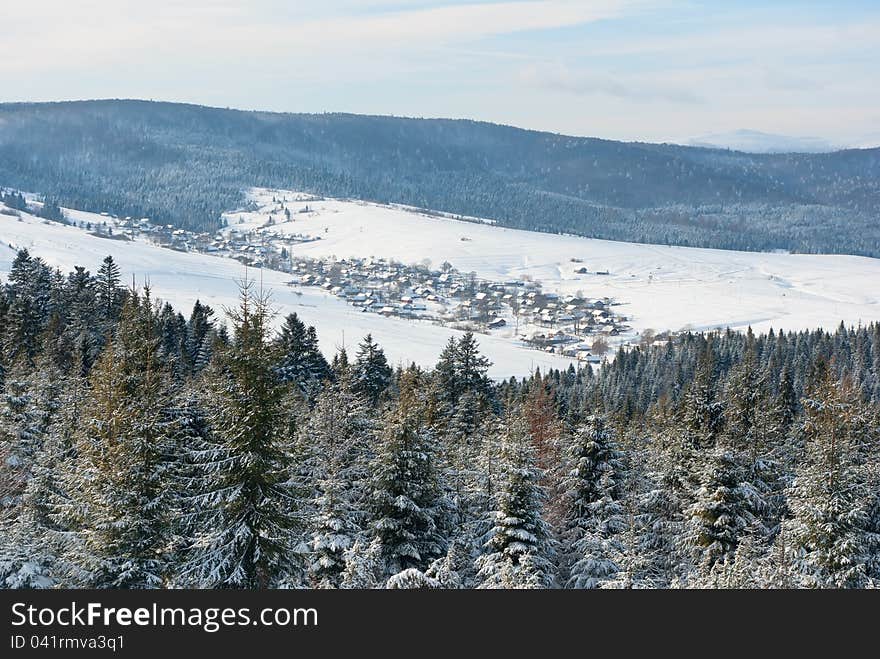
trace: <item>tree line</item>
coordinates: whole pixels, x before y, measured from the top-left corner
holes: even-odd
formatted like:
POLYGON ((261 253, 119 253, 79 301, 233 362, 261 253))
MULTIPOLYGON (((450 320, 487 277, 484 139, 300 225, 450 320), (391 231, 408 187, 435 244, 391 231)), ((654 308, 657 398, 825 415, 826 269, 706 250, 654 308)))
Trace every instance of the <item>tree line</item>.
POLYGON ((623 349, 601 369, 571 367, 495 383, 472 333, 450 338, 433 369, 389 364, 380 346, 367 335, 351 357, 343 348, 328 361, 318 348, 318 336, 294 314, 276 320, 265 292, 246 278, 237 307, 220 314, 198 301, 188 318, 154 298, 148 287, 136 291, 121 285, 118 265, 108 256, 95 276, 80 267, 65 275, 21 250, 0 295, 2 401, 0 407, 0 582, 5 587, 188 588, 843 588, 880 585, 880 325, 794 333, 686 333, 659 345, 623 349))

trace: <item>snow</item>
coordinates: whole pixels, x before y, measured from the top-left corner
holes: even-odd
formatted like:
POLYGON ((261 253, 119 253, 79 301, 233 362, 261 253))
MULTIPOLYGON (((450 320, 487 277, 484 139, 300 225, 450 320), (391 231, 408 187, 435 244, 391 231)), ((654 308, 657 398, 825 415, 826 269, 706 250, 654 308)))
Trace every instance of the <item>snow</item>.
MULTIPOLYGON (((615 311, 627 315, 636 329, 664 330, 734 328, 799 330, 823 327, 833 329, 841 320, 851 325, 880 319, 880 259, 851 256, 746 252, 627 243, 531 232, 433 217, 409 210, 360 202, 334 200, 287 203, 293 220, 282 224, 283 214, 275 213, 276 223, 264 230, 320 236, 322 240, 296 245, 289 249, 294 256, 394 258, 407 264, 430 261, 432 269, 447 261, 463 272, 475 271, 478 276, 499 281, 515 280, 525 276, 542 282, 544 290, 570 294, 581 291, 590 298, 611 297, 622 303, 615 311), (305 204, 312 212, 296 214, 305 204), (583 266, 592 274, 575 274, 583 266)), ((252 190, 251 195, 261 211, 230 214, 231 223, 242 217, 246 224, 232 224, 227 231, 253 231, 265 222, 273 197, 290 199, 293 193, 275 190, 252 190)))
MULTIPOLYGON (((446 260, 463 273, 473 271, 480 277, 503 282, 527 277, 541 281, 545 291, 613 298, 622 304, 613 310, 628 317, 635 331, 732 328, 796 330, 880 321, 880 260, 853 256, 756 253, 624 243, 514 230, 479 222, 467 222, 424 214, 414 209, 332 199, 321 200, 288 191, 255 190, 250 193, 260 210, 229 213, 227 232, 264 231, 320 237, 320 240, 287 246, 294 257, 385 257, 408 263, 428 262, 436 270, 446 260), (292 221, 287 221, 272 197, 286 198, 292 221), (262 229, 272 208, 275 223, 262 229), (583 266, 592 274, 575 274, 583 266)), ((21 220, 0 213, 0 273, 8 271, 16 248, 23 247, 66 272, 81 264, 94 273, 106 254, 114 254, 127 281, 149 282, 154 293, 187 315, 197 297, 217 309, 234 305, 244 266, 226 257, 173 251, 139 241, 129 242, 111 240, 24 214, 21 220)), ((460 332, 429 323, 365 313, 322 290, 313 287, 289 288, 290 274, 251 270, 271 292, 280 317, 294 311, 318 330, 322 351, 329 357, 342 344, 352 353, 362 336, 370 331, 394 365, 412 362, 432 367, 449 336, 460 332)), ((509 325, 478 337, 482 351, 492 360, 491 377, 523 376, 537 368, 566 368, 572 359, 525 348, 518 343, 509 325)), ((71 210, 77 221, 108 222, 107 217, 71 210)))
MULTIPOLYGON (((135 276, 138 287, 149 281, 153 296, 167 301, 187 316, 197 298, 219 311, 236 305, 238 290, 236 282, 245 274, 244 266, 232 259, 195 253, 179 252, 138 241, 126 242, 94 236, 81 229, 50 222, 22 213, 22 219, 0 214, 0 273, 8 274, 17 249, 24 248, 66 273, 81 264, 94 274, 107 254, 112 254, 119 264, 123 280, 127 285, 135 276)), ((307 323, 316 326, 322 351, 329 359, 339 347, 345 346, 352 358, 362 337, 369 332, 384 350, 391 365, 406 365, 412 362, 428 367, 434 365, 450 335, 460 336, 461 332, 425 322, 416 322, 365 313, 326 292, 313 288, 292 289, 286 285, 290 274, 250 269, 249 276, 262 278, 264 287, 270 290, 279 323, 287 313, 295 312, 307 323)), ((536 368, 566 368, 572 360, 531 350, 502 337, 478 336, 481 351, 494 363, 489 372, 495 378, 527 375, 536 368)), ((100 216, 77 212, 76 219, 95 222, 108 221, 100 216)))

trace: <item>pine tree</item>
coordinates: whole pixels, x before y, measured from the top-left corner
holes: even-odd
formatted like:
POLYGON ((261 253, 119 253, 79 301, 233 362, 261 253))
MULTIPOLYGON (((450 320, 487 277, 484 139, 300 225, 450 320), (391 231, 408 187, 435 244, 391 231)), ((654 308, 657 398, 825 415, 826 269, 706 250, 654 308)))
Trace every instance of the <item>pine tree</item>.
POLYGON ((550 587, 554 582, 551 539, 549 527, 542 517, 545 494, 539 484, 541 475, 535 464, 535 459, 525 423, 520 416, 509 412, 506 418, 503 433, 502 479, 492 516, 493 524, 481 555, 476 560, 477 576, 480 588, 529 588, 550 587))
POLYGON ((184 584, 200 587, 267 588, 298 581, 302 567, 296 540, 303 524, 298 513, 300 504, 298 494, 291 481, 295 459, 289 421, 285 408, 285 389, 278 378, 268 343, 269 308, 265 297, 253 290, 253 281, 242 282, 240 306, 231 312, 234 329, 233 344, 215 356, 215 363, 205 371, 205 405, 211 421, 211 446, 191 456, 199 479, 192 501, 195 528, 199 529, 192 540, 177 579, 184 584))
POLYGON ((96 286, 96 299, 100 316, 104 326, 104 332, 109 331, 118 318, 126 296, 125 290, 120 284, 120 271, 112 256, 108 255, 103 261, 95 278, 96 286))
POLYGON ((829 369, 822 369, 826 374, 816 381, 803 401, 805 416, 802 429, 804 456, 787 495, 792 517, 783 523, 784 536, 789 547, 790 568, 802 586, 824 588, 842 588, 863 587, 873 584, 868 568, 878 547, 871 519, 877 481, 871 474, 871 450, 876 460, 877 430, 876 421, 859 399, 858 391, 848 382, 837 382, 829 369))
POLYGON ((356 392, 362 395, 374 407, 378 407, 391 384, 393 374, 383 351, 373 340, 371 335, 368 333, 359 347, 353 369, 353 385, 356 392))
POLYGON ((352 390, 349 374, 343 371, 335 382, 327 384, 318 398, 314 409, 303 429, 301 442, 307 480, 314 485, 315 510, 310 540, 313 552, 311 560, 310 575, 314 583, 322 587, 338 587, 345 564, 344 554, 354 543, 366 524, 369 489, 367 468, 375 438, 375 424, 369 416, 365 405, 352 390))
POLYGON ((390 575, 409 568, 424 569, 446 551, 446 539, 443 534, 446 505, 436 462, 437 448, 432 432, 422 422, 418 407, 415 381, 401 383, 401 399, 396 408, 388 412, 383 420, 382 434, 370 469, 373 475, 372 492, 372 530, 381 547, 385 574, 390 575))
POLYGON ((602 416, 589 416, 584 425, 576 430, 567 452, 568 473, 562 486, 565 512, 562 521, 562 537, 564 545, 564 562, 570 566, 567 586, 575 588, 596 588, 605 580, 613 577, 620 568, 610 557, 620 551, 618 536, 624 527, 622 500, 624 471, 622 457, 602 416))
POLYGON ((62 534, 71 583, 100 588, 152 588, 161 586, 166 578, 162 552, 167 540, 169 496, 165 478, 168 438, 164 415, 168 400, 167 373, 159 358, 159 339, 148 295, 142 299, 133 292, 123 308, 116 337, 98 360, 89 378, 90 390, 82 412, 87 421, 75 432, 74 445, 77 457, 62 476, 62 486, 68 498, 53 514, 62 527, 74 522, 72 530, 62 534))
POLYGON ((330 367, 319 350, 317 337, 314 327, 307 327, 294 312, 286 317, 276 341, 276 349, 280 356, 277 368, 282 381, 295 384, 304 393, 313 392, 321 382, 330 377, 330 367))

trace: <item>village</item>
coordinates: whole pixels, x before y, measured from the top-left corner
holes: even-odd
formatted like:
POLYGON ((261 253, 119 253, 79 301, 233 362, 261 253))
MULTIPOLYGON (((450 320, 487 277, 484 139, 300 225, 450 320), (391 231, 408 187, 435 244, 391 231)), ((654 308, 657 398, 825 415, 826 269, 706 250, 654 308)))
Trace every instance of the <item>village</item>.
MULTIPOLYGON (((292 274, 289 286, 320 288, 367 313, 431 323, 509 338, 533 349, 561 355, 584 363, 600 363, 613 345, 620 343, 631 330, 626 317, 615 312, 616 301, 608 297, 592 298, 582 294, 565 295, 543 290, 540 282, 527 278, 500 282, 478 278, 475 273, 462 273, 446 262, 437 270, 425 264, 405 264, 394 259, 376 258, 321 259, 297 257, 292 254, 294 245, 320 240, 320 236, 275 230, 272 217, 256 231, 219 231, 213 234, 192 232, 169 225, 154 224, 148 219, 119 218, 103 213, 107 221, 82 227, 96 235, 119 240, 146 239, 163 247, 186 252, 192 251, 233 258, 250 267, 272 269, 292 274)), ((571 258, 576 273, 586 270, 580 259, 571 258)))
POLYGON ((597 364, 610 347, 611 339, 629 330, 624 318, 613 313, 614 302, 608 298, 594 299, 543 291, 540 282, 525 280, 498 282, 477 278, 474 273, 461 273, 445 262, 439 271, 422 265, 404 264, 393 260, 378 258, 329 260, 296 258, 289 261, 289 267, 294 276, 288 283, 292 286, 309 286, 320 287, 366 312, 425 321, 483 333, 498 333, 516 339, 533 348, 597 364))

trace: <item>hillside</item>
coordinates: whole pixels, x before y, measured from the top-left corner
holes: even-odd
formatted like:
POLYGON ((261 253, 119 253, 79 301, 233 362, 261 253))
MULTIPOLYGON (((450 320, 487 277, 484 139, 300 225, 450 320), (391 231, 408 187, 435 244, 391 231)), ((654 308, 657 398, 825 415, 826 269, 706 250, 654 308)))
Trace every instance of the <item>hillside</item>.
POLYGON ((273 199, 293 199, 291 192, 255 190, 248 197, 259 209, 250 213, 229 213, 229 231, 269 236, 294 233, 318 236, 321 240, 295 245, 290 251, 297 256, 319 258, 382 257, 408 263, 428 261, 437 267, 446 260, 458 269, 496 282, 526 278, 541 283, 552 292, 614 298, 637 331, 730 328, 766 331, 771 328, 789 331, 819 327, 833 330, 841 320, 856 326, 880 318, 880 296, 873 283, 880 280, 880 260, 853 256, 749 253, 738 251, 648 245, 532 233, 481 223, 466 223, 403 209, 352 201, 286 202, 294 220, 285 223, 273 199), (274 211, 274 224, 263 226, 274 211), (308 205, 309 214, 297 212, 308 205))
POLYGON ((335 114, 311 115, 249 112, 145 101, 91 101, 42 104, 0 104, 0 186, 44 192, 68 207, 146 217, 192 229, 215 230, 222 212, 243 203, 242 191, 252 186, 296 189, 324 195, 392 202, 493 219, 509 227, 627 241, 734 249, 840 253, 880 256, 880 149, 851 150, 825 154, 748 154, 724 150, 570 137, 464 120, 414 119, 335 114))
MULTIPOLYGON (((16 217, 0 212, 0 283, 5 282, 17 250, 23 248, 66 274, 79 264, 95 274, 105 256, 111 254, 120 266, 123 281, 141 286, 148 282, 155 297, 170 303, 178 310, 190 310, 196 300, 211 305, 222 317, 224 308, 235 308, 239 292, 238 283, 246 272, 244 266, 235 260, 202 254, 180 252, 140 241, 111 240, 80 228, 47 221, 25 212, 16 217)), ((295 313, 319 330, 322 351, 329 359, 342 346, 353 352, 367 332, 384 348, 392 365, 406 365, 413 362, 426 367, 433 366, 442 347, 451 336, 460 337, 463 333, 454 329, 361 313, 321 289, 294 289, 286 285, 291 275, 266 269, 252 272, 271 293, 276 323, 281 323, 286 314, 295 313)), ((570 360, 528 349, 506 337, 479 335, 481 350, 494 362, 489 374, 499 379, 530 374, 537 368, 566 368, 570 360)), ((66 209, 66 213, 72 222, 97 224, 105 218, 88 213, 66 209)))
MULTIPOLYGON (((246 199, 253 210, 225 214, 230 224, 218 235, 239 236, 277 256, 285 247, 291 258, 320 260, 328 264, 348 258, 371 258, 440 268, 445 261, 458 270, 491 282, 539 282, 545 291, 568 297, 611 298, 632 329, 608 340, 613 349, 624 342, 641 340, 649 331, 711 330, 717 328, 794 331, 819 327, 831 331, 843 322, 850 327, 880 319, 880 300, 875 284, 880 278, 880 260, 853 256, 772 254, 634 244, 528 232, 479 222, 464 222, 403 208, 348 200, 312 200, 284 190, 250 190, 246 199), (284 238, 296 236, 310 240, 291 243, 284 238), (287 221, 281 205, 292 212, 287 221)), ((225 256, 197 252, 181 242, 172 249, 157 246, 147 234, 113 241, 90 230, 103 222, 117 226, 116 238, 127 235, 116 220, 67 208, 64 213, 75 226, 48 221, 27 212, 0 212, 0 281, 10 268, 16 249, 25 248, 65 274, 79 264, 95 272, 106 254, 112 254, 122 269, 124 281, 150 282, 153 294, 180 309, 189 309, 197 298, 219 310, 236 304, 237 281, 245 272, 241 263, 225 256)), ((259 272, 281 317, 293 311, 318 329, 322 350, 330 358, 341 345, 353 346, 368 331, 385 349, 393 364, 433 365, 448 337, 462 334, 451 326, 368 313, 319 286, 288 286, 293 275, 265 267, 259 272)), ((477 334, 482 349, 494 364, 490 372, 496 378, 527 375, 535 369, 564 368, 575 359, 525 347, 521 335, 553 330, 516 323, 506 313, 507 325, 477 334)))

